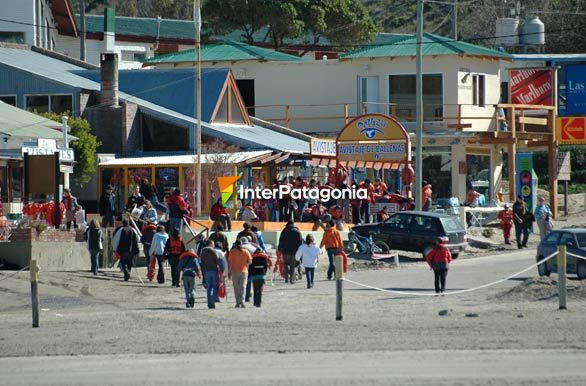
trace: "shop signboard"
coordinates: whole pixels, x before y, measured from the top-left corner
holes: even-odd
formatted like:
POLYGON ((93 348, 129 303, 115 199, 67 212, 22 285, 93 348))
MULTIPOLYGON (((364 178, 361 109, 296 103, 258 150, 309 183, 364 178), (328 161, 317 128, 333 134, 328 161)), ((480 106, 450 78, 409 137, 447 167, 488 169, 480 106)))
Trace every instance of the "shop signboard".
POLYGON ((533 172, 533 153, 516 153, 516 159, 517 191, 520 196, 521 194, 529 210, 533 211, 535 203, 535 194, 533 172))
POLYGON ((368 114, 358 117, 347 124, 342 130, 336 139, 336 147, 338 161, 342 162, 349 161, 382 162, 408 162, 411 157, 411 149, 409 136, 402 125, 393 118, 380 114, 368 114))
POLYGON ((558 117, 556 120, 556 139, 559 145, 567 145, 586 144, 586 117, 558 117))
POLYGON ((336 157, 336 138, 312 138, 311 141, 310 155, 313 157, 315 156, 330 157, 336 157))
POLYGON ((586 65, 581 64, 579 65, 567 65, 565 68, 566 88, 565 86, 566 98, 566 106, 565 115, 586 115, 586 65))
POLYGON ((552 69, 546 68, 528 68, 526 69, 509 69, 509 93, 510 103, 514 104, 537 105, 541 105, 554 106, 554 73, 552 69))

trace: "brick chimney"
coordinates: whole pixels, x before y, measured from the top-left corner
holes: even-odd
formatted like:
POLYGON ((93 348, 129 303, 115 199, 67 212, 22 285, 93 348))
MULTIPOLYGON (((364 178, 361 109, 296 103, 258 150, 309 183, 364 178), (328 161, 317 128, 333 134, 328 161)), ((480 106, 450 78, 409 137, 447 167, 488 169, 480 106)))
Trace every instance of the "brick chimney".
POLYGON ((100 60, 101 89, 100 98, 100 103, 102 106, 115 107, 119 106, 118 85, 118 55, 115 53, 102 53, 100 60))

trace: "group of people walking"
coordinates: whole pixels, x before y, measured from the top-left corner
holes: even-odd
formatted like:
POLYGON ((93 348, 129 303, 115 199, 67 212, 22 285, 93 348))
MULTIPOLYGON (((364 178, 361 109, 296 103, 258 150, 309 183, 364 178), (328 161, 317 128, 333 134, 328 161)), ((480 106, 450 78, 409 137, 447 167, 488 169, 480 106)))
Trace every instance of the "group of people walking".
POLYGON ((522 195, 518 195, 517 199, 510 209, 509 204, 504 205, 503 209, 499 212, 498 217, 503 233, 505 244, 511 244, 511 231, 514 226, 515 232, 517 249, 528 248, 529 233, 534 223, 537 223, 541 241, 553 229, 552 214, 551 210, 543 197, 539 197, 536 207, 533 213, 528 209, 526 204, 522 195))

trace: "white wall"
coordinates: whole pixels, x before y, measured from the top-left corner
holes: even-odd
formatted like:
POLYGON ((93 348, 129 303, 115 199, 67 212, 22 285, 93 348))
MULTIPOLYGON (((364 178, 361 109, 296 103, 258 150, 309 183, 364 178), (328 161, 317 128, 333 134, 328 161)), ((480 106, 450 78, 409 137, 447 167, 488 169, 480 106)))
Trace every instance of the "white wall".
MULTIPOLYGON (((260 62, 254 61, 203 63, 204 67, 230 67, 237 79, 255 79, 255 105, 296 105, 291 108, 290 114, 293 118, 292 128, 306 132, 337 133, 343 126, 344 103, 351 104, 349 109, 350 115, 360 114, 358 87, 359 76, 377 76, 379 80, 379 112, 388 113, 389 96, 388 74, 413 74, 415 70, 415 59, 410 57, 391 59, 387 58, 319 61, 295 62, 260 62), (340 116, 338 119, 306 120, 296 121, 294 118, 299 116, 308 117, 340 116), (315 107, 298 105, 322 105, 315 107), (339 104, 334 106, 323 105, 339 104)), ((489 118, 494 115, 493 104, 499 103, 500 91, 500 62, 495 60, 460 57, 456 56, 443 56, 434 58, 424 58, 423 73, 443 73, 444 117, 456 117, 458 111, 457 104, 472 104, 471 76, 468 80, 470 89, 460 82, 464 74, 463 70, 486 75, 486 107, 463 106, 461 115, 474 117, 483 116, 489 118)), ((256 108, 256 114, 259 118, 268 119, 285 118, 285 107, 256 108)), ((491 119, 481 120, 476 119, 463 122, 472 124, 473 131, 484 131, 491 128, 491 119)), ((445 129, 445 123, 430 123, 426 123, 426 129, 445 129)), ((178 67, 191 66, 187 64, 178 67)))
POLYGON ((53 41, 57 40, 58 33, 53 18, 52 12, 47 0, 0 0, 1 14, 2 19, 10 20, 26 24, 20 24, 4 21, 0 21, 0 31, 7 32, 25 32, 25 43, 30 46, 37 46, 48 49, 53 49, 53 41))

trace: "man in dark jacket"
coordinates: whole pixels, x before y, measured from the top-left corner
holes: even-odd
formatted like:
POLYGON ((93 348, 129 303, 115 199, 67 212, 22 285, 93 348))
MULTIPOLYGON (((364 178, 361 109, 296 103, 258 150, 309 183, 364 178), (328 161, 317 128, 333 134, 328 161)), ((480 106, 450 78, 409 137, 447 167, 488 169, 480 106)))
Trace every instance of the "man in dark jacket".
POLYGON ((251 231, 251 226, 249 223, 245 222, 243 225, 243 230, 237 234, 236 240, 237 239, 238 240, 242 238, 243 237, 250 238, 249 240, 253 243, 258 244, 258 240, 256 235, 255 233, 251 231))
POLYGON ((222 251, 227 254, 229 247, 227 236, 223 233, 224 228, 221 224, 216 227, 216 231, 209 236, 209 240, 213 241, 214 243, 219 244, 222 246, 222 251))
POLYGON ((295 266, 295 255, 299 247, 303 242, 301 233, 297 227, 295 226, 293 221, 288 221, 279 238, 278 247, 278 251, 282 253, 285 266, 285 283, 289 282, 293 285, 295 280, 294 276, 295 266))
POLYGON ((127 202, 126 207, 127 210, 131 211, 135 208, 139 208, 143 206, 145 203, 145 199, 140 192, 140 185, 136 185, 133 192, 128 198, 127 202))
POLYGON ((143 245, 143 249, 146 261, 146 266, 148 266, 150 258, 149 252, 152 242, 154 236, 157 231, 156 225, 152 224, 146 224, 142 229, 142 233, 140 241, 143 245))
POLYGON ((527 248, 527 244, 529 235, 529 228, 531 225, 532 221, 527 221, 528 216, 526 215, 531 212, 529 212, 525 203, 522 195, 518 195, 516 200, 512 207, 513 213, 513 218, 515 229, 517 243, 518 249, 527 248))
POLYGON ((113 191, 112 185, 107 185, 105 191, 100 198, 99 205, 99 213, 102 218, 102 227, 113 227, 116 214, 116 197, 113 191))
POLYGON ((208 239, 205 243, 205 246, 200 254, 201 264, 201 268, 203 273, 206 291, 207 291, 207 300, 209 309, 214 309, 216 300, 218 297, 218 273, 224 270, 221 263, 221 259, 218 252, 214 249, 214 242, 208 239))
POLYGON ((137 233, 129 224, 128 220, 124 219, 122 222, 122 227, 116 231, 113 241, 113 249, 120 255, 120 266, 124 273, 124 280, 128 282, 133 264, 134 256, 138 255, 139 251, 138 245, 139 241, 137 233))

